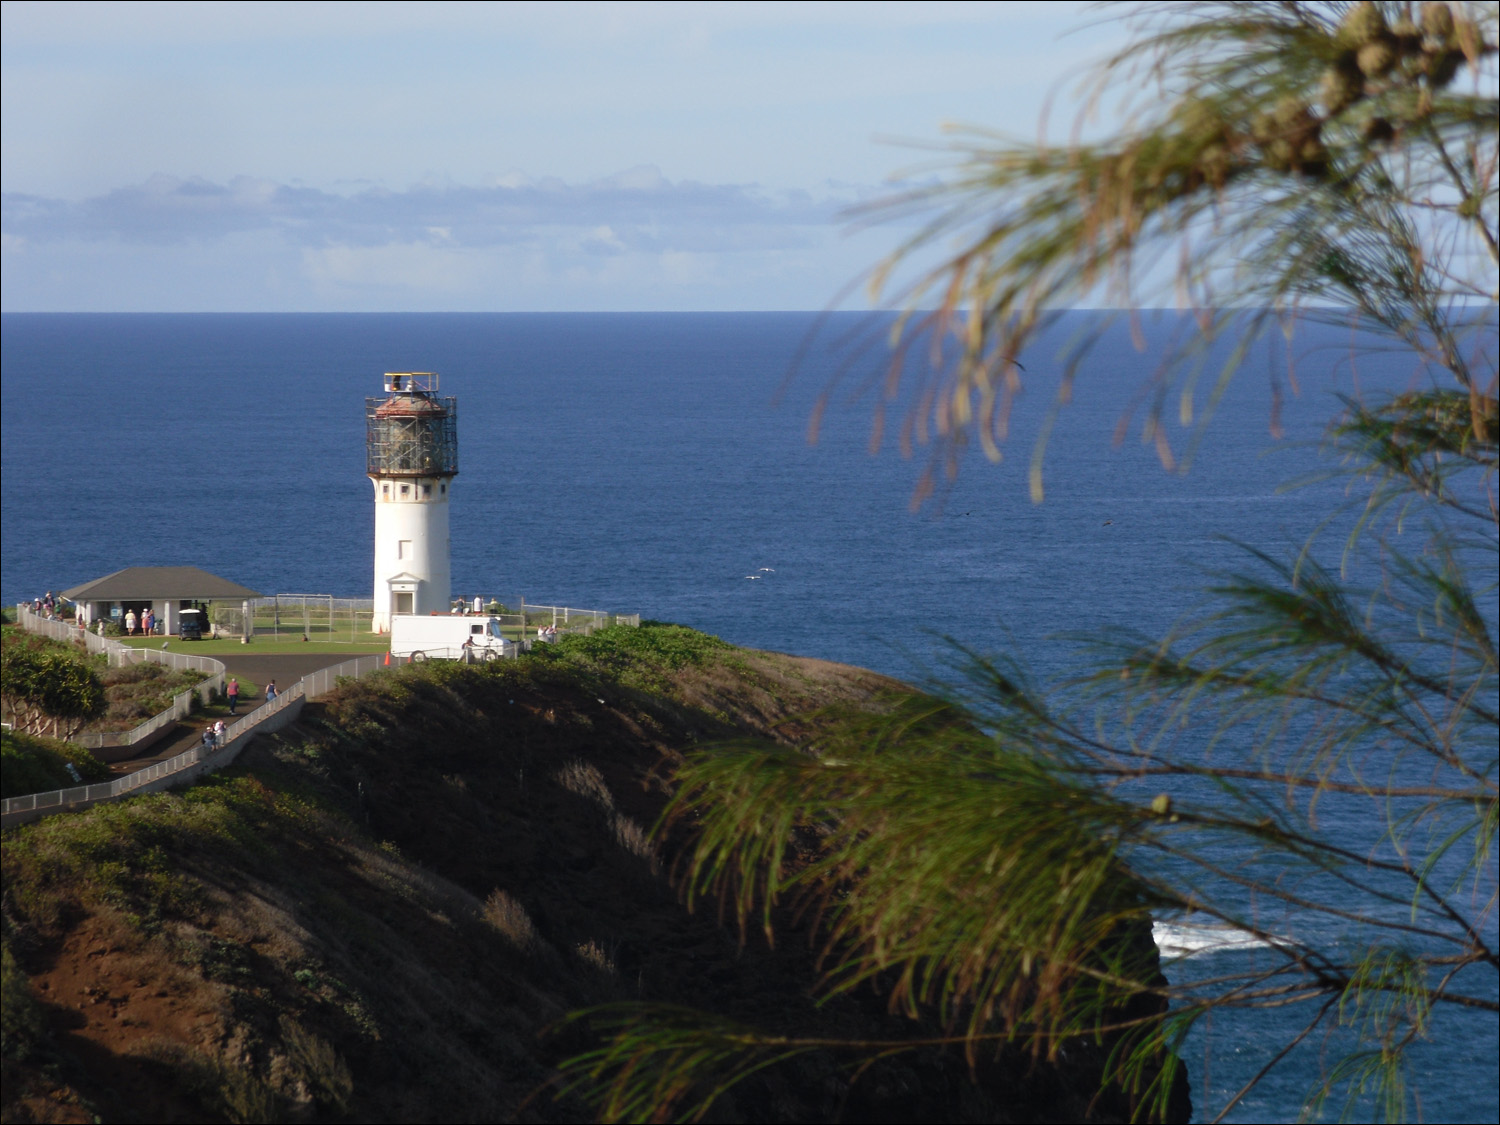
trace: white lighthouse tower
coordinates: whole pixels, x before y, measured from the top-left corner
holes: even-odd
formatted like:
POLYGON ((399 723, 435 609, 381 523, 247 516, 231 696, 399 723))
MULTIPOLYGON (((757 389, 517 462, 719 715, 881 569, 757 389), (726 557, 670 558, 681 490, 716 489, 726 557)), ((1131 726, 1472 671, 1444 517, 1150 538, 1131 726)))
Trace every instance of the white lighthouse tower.
POLYGON ((385 397, 366 399, 367 435, 367 474, 374 485, 375 513, 374 566, 374 632, 389 632, 392 615, 450 612, 449 490, 457 471, 456 398, 438 396, 438 376, 430 372, 403 372, 384 375, 385 397))

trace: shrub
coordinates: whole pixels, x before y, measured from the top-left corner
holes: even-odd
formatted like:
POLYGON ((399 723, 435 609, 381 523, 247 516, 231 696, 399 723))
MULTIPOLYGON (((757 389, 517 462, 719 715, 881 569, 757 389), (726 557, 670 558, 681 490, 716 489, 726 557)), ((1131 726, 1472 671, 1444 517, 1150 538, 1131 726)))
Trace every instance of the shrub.
POLYGON ((68 742, 6 730, 0 737, 0 796, 9 797, 70 787, 79 784, 66 767, 71 764, 84 782, 107 781, 111 775, 108 767, 82 747, 68 742))

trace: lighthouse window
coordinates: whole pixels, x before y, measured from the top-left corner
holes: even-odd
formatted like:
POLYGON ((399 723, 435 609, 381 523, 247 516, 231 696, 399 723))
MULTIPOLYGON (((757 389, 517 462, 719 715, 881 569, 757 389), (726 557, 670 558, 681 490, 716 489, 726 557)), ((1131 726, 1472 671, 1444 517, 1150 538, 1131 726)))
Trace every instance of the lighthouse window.
POLYGON ((397 555, 398 559, 407 559, 412 557, 412 541, 408 540, 398 540, 398 550, 397 555))
POLYGON ((387 483, 382 485, 382 493, 384 497, 388 498, 390 495, 390 485, 387 483))
POLYGON ((422 487, 422 493, 424 498, 430 498, 432 494, 432 489, 430 484, 424 484, 422 487))
POLYGON ((446 484, 442 484, 440 487, 440 494, 446 494, 446 484))

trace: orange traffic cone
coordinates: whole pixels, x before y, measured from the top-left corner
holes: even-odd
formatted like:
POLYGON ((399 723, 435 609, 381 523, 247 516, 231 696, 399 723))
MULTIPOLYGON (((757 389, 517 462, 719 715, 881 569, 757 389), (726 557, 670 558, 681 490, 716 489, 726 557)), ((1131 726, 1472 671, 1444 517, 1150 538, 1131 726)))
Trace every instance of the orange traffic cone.
POLYGON ((386 666, 390 666, 390 655, 389 651, 385 654, 384 665, 386 666))

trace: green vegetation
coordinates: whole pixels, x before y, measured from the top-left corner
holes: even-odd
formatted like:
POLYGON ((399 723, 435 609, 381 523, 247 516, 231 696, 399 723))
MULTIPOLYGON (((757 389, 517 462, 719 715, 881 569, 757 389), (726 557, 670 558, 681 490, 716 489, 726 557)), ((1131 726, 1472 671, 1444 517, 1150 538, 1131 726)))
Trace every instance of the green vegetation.
MULTIPOLYGON (((219 1119, 234 1121, 270 1120, 319 1111, 342 1116, 347 1110, 352 1085, 346 1063, 329 1042, 304 1026, 312 1017, 304 1004, 279 1013, 261 1001, 257 1012, 251 999, 270 982, 244 942, 213 937, 211 922, 218 909, 215 887, 200 874, 208 868, 269 881, 316 841, 326 846, 348 829, 295 797, 275 795, 253 779, 214 780, 179 794, 161 794, 93 808, 83 815, 52 818, 8 835, 4 863, 7 890, 4 951, 7 1100, 38 1083, 20 1064, 41 1061, 47 1084, 76 1078, 76 1068, 55 1065, 64 1052, 52 1039, 16 959, 14 944, 29 944, 83 916, 106 917, 117 928, 111 958, 124 958, 135 975, 161 972, 146 965, 174 965, 179 990, 185 973, 203 981, 206 1001, 225 996, 240 1014, 242 1036, 269 1037, 276 1047, 264 1063, 173 1040, 147 1039, 125 1046, 133 1066, 170 1074, 169 1088, 219 1119)), ((108 990, 89 988, 96 1004, 108 990)), ((289 970, 279 983, 292 989, 289 970)))
POLYGON ((74 787, 82 782, 108 781, 111 775, 108 767, 85 749, 70 742, 33 736, 13 731, 0 732, 0 798, 74 787), (70 763, 77 772, 77 778, 67 769, 70 763))
POLYGON ((643 690, 656 690, 668 684, 673 673, 683 668, 700 667, 712 661, 733 663, 734 647, 716 637, 681 626, 655 621, 643 621, 639 627, 611 626, 588 635, 563 634, 557 642, 533 646, 532 658, 563 660, 643 690))
MULTIPOLYGON (((821 709, 884 711, 895 684, 859 670, 732 648, 687 630, 659 625, 658 646, 619 630, 594 638, 586 659, 563 652, 481 666, 444 662, 404 667, 343 685, 291 729, 259 740, 226 772, 195 786, 50 818, 6 833, 3 858, 7 1009, 4 1094, 6 1119, 142 1119, 169 1103, 185 1118, 236 1120, 587 1120, 588 1108, 556 1085, 556 1061, 596 1041, 587 1025, 557 1025, 564 1012, 638 996, 673 1005, 704 1001, 744 1020, 771 1013, 791 1031, 828 1038, 878 1034, 890 1018, 874 995, 810 1001, 811 957, 800 942, 741 950, 711 914, 689 915, 669 882, 670 857, 646 838, 666 799, 660 768, 706 737, 802 740, 821 709), (647 693, 608 671, 630 679, 662 677, 668 687, 647 693)), ((736 1119, 793 1121, 867 1115, 895 1087, 923 1105, 914 1120, 985 1121, 1006 1112, 1056 1117, 1086 1108, 1066 1087, 1079 1073, 1090 1086, 1100 1064, 1086 1043, 1065 1069, 1010 1058, 972 1078, 959 1054, 934 1050, 851 1076, 836 1057, 810 1055, 741 1085, 726 1104, 736 1119)))
POLYGON ((178 861, 185 855, 199 855, 205 863, 231 856, 249 856, 255 869, 270 857, 263 840, 274 828, 297 824, 312 811, 294 798, 277 799, 250 778, 209 781, 174 794, 156 794, 92 807, 85 816, 51 817, 7 837, 5 878, 18 921, 45 927, 58 925, 74 910, 107 906, 118 910, 138 928, 153 933, 167 920, 191 920, 204 903, 197 878, 178 861))
MULTIPOLYGON (((874 292, 918 253, 941 249, 942 260, 899 298, 908 305, 896 341, 890 391, 908 380, 916 411, 903 428, 906 443, 934 436, 934 463, 919 489, 926 496, 971 443, 997 461, 1006 438, 1009 407, 1032 380, 1014 361, 1051 322, 1049 310, 1072 307, 1197 309, 1199 333, 1184 335, 1142 397, 1141 437, 1171 469, 1192 455, 1208 413, 1254 340, 1303 318, 1346 324, 1351 314, 1449 381, 1441 396, 1468 412, 1475 439, 1482 442, 1493 410, 1493 350, 1482 337, 1492 331, 1497 253, 1494 71, 1497 11, 1491 3, 1384 3, 1214 3, 1140 6, 1132 16, 1133 43, 1097 70, 1087 88, 1117 111, 1124 127, 1097 144, 1003 144, 989 131, 967 131, 949 147, 957 166, 941 181, 885 204, 892 217, 923 213, 929 218, 872 276, 874 292), (930 370, 906 358, 928 355, 925 332, 954 346, 958 362, 930 370), (1217 378, 1201 386, 1208 344, 1223 337, 1235 343, 1217 378), (1174 447, 1168 418, 1175 413, 1189 440, 1174 447)), ((1070 341, 1053 409, 1065 408, 1098 336, 1070 341)), ((1030 487, 1040 501, 1048 425, 1032 454, 1030 487)))
POLYGON ((7 627, 0 641, 0 694, 6 712, 21 730, 35 734, 50 733, 61 738, 70 738, 105 709, 104 688, 91 663, 76 649, 39 637, 33 637, 16 628, 7 627))
MULTIPOLYGON (((1500 703, 1493 615, 1497 572, 1497 129, 1495 4, 1291 3, 1152 5, 1139 13, 1135 41, 1098 74, 1097 92, 1111 104, 1138 78, 1145 87, 1117 136, 1038 149, 976 137, 947 181, 895 202, 896 210, 940 209, 875 278, 937 246, 946 257, 909 292, 888 387, 914 382, 906 434, 938 438, 920 498, 972 442, 998 460, 1011 404, 1029 378, 1016 360, 1058 307, 1093 304, 1200 307, 1199 334, 1164 362, 1142 430, 1169 469, 1183 463, 1165 415, 1174 396, 1190 450, 1200 432, 1195 387, 1206 345, 1227 334, 1235 343, 1209 404, 1257 337, 1300 317, 1358 323, 1432 373, 1430 388, 1353 402, 1329 429, 1330 445, 1367 505, 1353 537, 1279 561, 1258 551, 1207 591, 1205 609, 1166 638, 1113 634, 1080 649, 1076 673, 1060 685, 1035 685, 1019 661, 975 659, 968 696, 920 716, 824 737, 816 757, 777 747, 690 753, 663 829, 693 834, 683 889, 770 935, 790 916, 818 919, 825 997, 878 988, 896 1012, 936 1014, 941 1031, 844 1044, 852 1058, 888 1058, 942 1036, 980 1061, 1011 1045, 1052 1060, 1092 1033, 1120 1035, 1103 1076, 1146 1096, 1133 1113, 1171 1115, 1171 1053, 1211 1014, 1274 1009, 1288 1019, 1283 1050, 1211 1115, 1232 1107, 1304 1040, 1326 1035, 1334 1047, 1305 1111, 1345 1097, 1348 1113, 1406 1117, 1416 1096, 1406 1050, 1417 1038, 1452 1034, 1444 1015, 1496 1009, 1500 703), (1263 957, 1167 984, 1127 938, 1154 917, 1206 923, 1265 942, 1263 957), (928 372, 903 363, 922 334, 955 345, 958 363, 928 372), (1337 573, 1316 560, 1343 556, 1337 573)), ((830 1048, 753 1022, 643 1004, 593 1014, 613 1035, 568 1063, 570 1077, 609 1120, 695 1118, 766 1062, 830 1048)), ((1094 336, 1072 342, 1056 408, 1065 406, 1094 336)), ((1042 499, 1044 437, 1032 455, 1031 494, 1042 499)))
MULTIPOLYGON (((172 707, 173 697, 208 678, 205 674, 190 670, 173 670, 164 665, 147 662, 111 668, 102 656, 88 657, 81 648, 17 629, 6 629, 3 641, 7 679, 14 674, 17 693, 30 684, 29 691, 59 693, 81 707, 91 696, 93 682, 103 693, 88 715, 73 715, 73 726, 58 729, 63 738, 85 731, 126 731, 172 707)), ((54 714, 39 711, 41 725, 23 723, 23 728, 38 731, 50 727, 54 714)), ((6 707, 11 708, 11 688, 6 688, 6 707)))
MULTIPOLYGON (((0 948, 0 1057, 5 1061, 8 1072, 10 1060, 24 1062, 36 1055, 46 1035, 43 1018, 31 994, 26 974, 19 968, 8 944, 0 948)), ((5 1077, 6 1084, 11 1080, 8 1073, 5 1077)))
POLYGON ((130 729, 170 708, 175 696, 207 679, 206 674, 189 670, 174 670, 156 663, 141 663, 108 669, 99 676, 104 687, 106 710, 101 718, 89 724, 83 729, 101 731, 121 731, 130 729))

